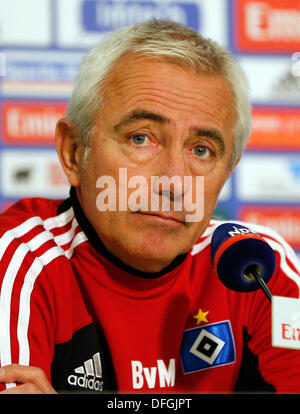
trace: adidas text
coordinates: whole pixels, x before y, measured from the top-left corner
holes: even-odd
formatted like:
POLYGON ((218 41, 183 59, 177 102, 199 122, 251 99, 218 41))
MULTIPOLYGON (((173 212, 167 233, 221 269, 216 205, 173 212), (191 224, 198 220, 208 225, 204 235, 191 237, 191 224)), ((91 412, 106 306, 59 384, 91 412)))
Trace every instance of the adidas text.
POLYGON ((99 352, 95 354, 94 353, 93 357, 85 361, 84 364, 74 369, 75 374, 68 375, 68 383, 73 386, 91 390, 96 391, 103 391, 103 380, 101 380, 102 376, 102 366, 101 361, 100 354, 99 352), (79 373, 81 375, 75 375, 79 373))
POLYGON ((96 391, 103 391, 103 381, 97 380, 94 378, 89 378, 85 375, 83 376, 69 375, 68 379, 68 383, 71 385, 79 387, 96 391))

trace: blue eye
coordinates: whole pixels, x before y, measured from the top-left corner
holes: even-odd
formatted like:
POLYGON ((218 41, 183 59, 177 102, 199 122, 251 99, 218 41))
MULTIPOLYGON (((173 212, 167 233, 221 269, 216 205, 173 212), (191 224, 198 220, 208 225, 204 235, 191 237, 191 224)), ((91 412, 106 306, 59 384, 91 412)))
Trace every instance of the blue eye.
POLYGON ((133 141, 135 144, 140 146, 145 143, 145 142, 147 138, 146 136, 142 134, 139 134, 132 137, 133 141))
POLYGON ((204 158, 202 157, 209 156, 209 149, 207 147, 203 146, 198 146, 194 148, 193 149, 194 154, 198 156, 204 158))

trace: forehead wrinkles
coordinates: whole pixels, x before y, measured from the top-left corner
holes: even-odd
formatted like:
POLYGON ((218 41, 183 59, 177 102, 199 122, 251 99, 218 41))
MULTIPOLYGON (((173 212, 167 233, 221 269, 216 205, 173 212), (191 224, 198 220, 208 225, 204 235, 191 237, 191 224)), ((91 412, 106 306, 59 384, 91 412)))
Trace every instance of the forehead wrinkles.
MULTIPOLYGON (((179 101, 182 97, 192 100, 196 98, 197 94, 193 93, 193 89, 177 85, 173 85, 166 77, 158 73, 156 73, 154 77, 153 74, 145 72, 139 73, 129 73, 116 77, 113 82, 110 83, 107 88, 107 97, 110 98, 117 90, 119 96, 124 95, 125 98, 133 96, 137 93, 142 92, 148 93, 151 95, 157 94, 162 96, 166 94, 172 95, 174 100, 178 99, 179 101)), ((154 67, 153 71, 156 71, 154 67)))
POLYGON ((140 74, 134 74, 128 73, 117 76, 112 79, 107 86, 104 96, 104 102, 108 104, 110 101, 115 100, 126 103, 126 107, 136 103, 147 102, 151 102, 160 104, 167 108, 188 112, 200 110, 208 115, 224 118, 228 116, 228 109, 231 96, 226 97, 230 99, 225 99, 224 89, 226 89, 226 84, 220 76, 214 78, 203 75, 204 78, 191 82, 190 88, 179 85, 174 85, 174 81, 158 75, 153 79, 147 79, 147 72, 140 74), (214 105, 209 104, 213 101, 214 105))
POLYGON ((210 105, 211 100, 211 94, 201 91, 201 95, 197 93, 192 96, 183 95, 177 90, 172 91, 168 90, 151 88, 145 88, 140 91, 134 91, 134 94, 126 96, 128 105, 133 104, 137 104, 145 102, 159 104, 165 108, 172 110, 178 110, 183 112, 194 113, 198 115, 204 114, 218 117, 223 119, 227 115, 228 105, 221 98, 220 101, 214 100, 214 105, 210 105))

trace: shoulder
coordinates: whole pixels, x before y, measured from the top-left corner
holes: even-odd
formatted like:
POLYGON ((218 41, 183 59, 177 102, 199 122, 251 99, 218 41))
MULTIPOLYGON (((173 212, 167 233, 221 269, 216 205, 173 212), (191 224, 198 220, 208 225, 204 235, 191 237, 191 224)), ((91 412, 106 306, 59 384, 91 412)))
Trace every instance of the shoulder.
POLYGON ((275 251, 278 251, 281 255, 285 255, 294 260, 296 256, 293 249, 291 247, 285 240, 285 239, 274 230, 268 227, 261 225, 243 221, 233 220, 225 220, 211 219, 209 224, 205 231, 198 240, 192 247, 192 255, 196 254, 206 247, 210 245, 212 237, 214 232, 220 225, 228 223, 236 224, 238 226, 243 226, 257 233, 267 241, 275 251))
POLYGON ((59 208, 63 201, 36 198, 21 200, 0 216, 0 307, 2 334, 5 339, 0 347, 0 358, 3 365, 8 364, 12 361, 27 365, 31 360, 31 356, 40 362, 45 360, 48 368, 48 357, 54 346, 54 342, 71 336, 75 326, 90 320, 84 307, 79 289, 77 285, 70 260, 77 245, 84 240, 83 233, 76 220, 73 209, 70 204, 64 203, 63 209, 59 208))
POLYGON ((72 255, 75 246, 78 241, 78 233, 80 233, 82 240, 82 232, 75 218, 73 208, 69 205, 65 203, 63 211, 59 213, 58 208, 61 204, 63 200, 54 200, 39 198, 30 198, 21 200, 9 208, 7 211, 0 215, 0 253, 1 269, 0 276, 12 280, 15 274, 22 268, 29 270, 32 276, 33 270, 39 273, 41 269, 60 256, 65 257, 69 259, 72 255))
POLYGON ((41 297, 53 298, 73 281, 73 273, 70 260, 73 256, 75 247, 87 239, 79 225, 70 202, 40 198, 29 198, 21 200, 12 206, 0 216, 0 309, 2 303, 18 296, 18 291, 21 298, 30 297, 34 292, 41 297))
POLYGON ((200 252, 205 252, 210 255, 211 240, 214 232, 220 224, 228 223, 232 223, 238 226, 243 226, 257 233, 269 244, 276 254, 276 264, 277 272, 285 274, 289 279, 293 280, 300 289, 300 268, 298 259, 294 251, 284 238, 271 228, 262 225, 236 220, 229 220, 223 221, 215 219, 212 219, 204 233, 194 245, 191 251, 191 255, 197 257, 200 252))
MULTIPOLYGON (((43 225, 49 219, 53 221, 55 217, 59 216, 58 209, 63 200, 54 200, 43 198, 24 198, 12 205, 4 212, 0 216, 0 238, 7 230, 12 230, 22 225, 24 227, 31 227, 39 224, 43 225)), ((69 216, 73 213, 70 212, 69 216)))

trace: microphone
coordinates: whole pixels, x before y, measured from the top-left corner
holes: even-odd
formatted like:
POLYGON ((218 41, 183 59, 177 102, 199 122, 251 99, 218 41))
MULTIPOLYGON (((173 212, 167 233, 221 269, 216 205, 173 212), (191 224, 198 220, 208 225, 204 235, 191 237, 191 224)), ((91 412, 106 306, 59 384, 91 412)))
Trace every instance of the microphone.
POLYGON ((211 254, 213 266, 221 281, 227 288, 240 292, 250 292, 261 288, 268 299, 271 301, 272 295, 267 285, 273 274, 275 269, 276 260, 274 251, 266 241, 258 234, 245 226, 234 223, 224 223, 217 227, 213 234, 211 244, 211 254))

